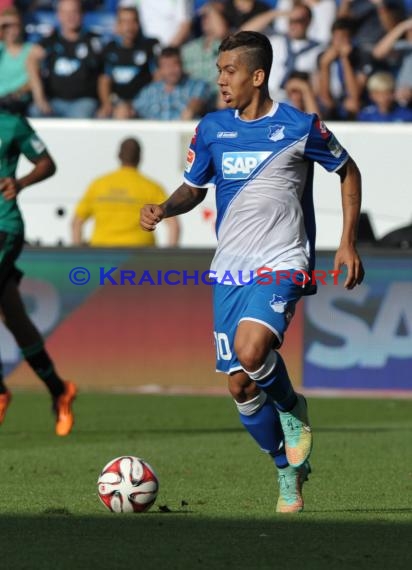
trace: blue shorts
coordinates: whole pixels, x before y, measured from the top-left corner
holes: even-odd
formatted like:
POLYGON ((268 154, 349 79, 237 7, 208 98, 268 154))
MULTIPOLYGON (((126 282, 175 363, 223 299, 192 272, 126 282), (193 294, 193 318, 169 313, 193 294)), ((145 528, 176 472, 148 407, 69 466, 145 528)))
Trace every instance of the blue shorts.
POLYGON ((234 339, 239 322, 243 320, 249 320, 261 323, 270 329, 278 340, 277 347, 281 346, 285 332, 294 314, 296 304, 304 293, 303 287, 299 285, 300 275, 296 272, 294 278, 283 278, 277 281, 274 277, 271 284, 266 276, 264 281, 257 276, 251 284, 235 286, 225 285, 217 283, 213 286, 214 322, 214 334, 216 350, 216 370, 229 374, 242 369, 234 350, 234 339))

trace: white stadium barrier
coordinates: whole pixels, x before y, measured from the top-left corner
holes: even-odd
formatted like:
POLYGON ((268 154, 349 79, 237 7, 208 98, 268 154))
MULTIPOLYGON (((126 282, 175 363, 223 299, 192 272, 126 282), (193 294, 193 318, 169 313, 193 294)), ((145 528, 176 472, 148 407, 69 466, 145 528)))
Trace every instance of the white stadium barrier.
MULTIPOLYGON (((142 172, 160 182, 170 194, 182 181, 187 148, 197 123, 174 122, 83 120, 62 120, 45 119, 31 121, 34 127, 46 143, 58 166, 58 172, 53 178, 23 192, 19 199, 26 223, 26 236, 29 242, 38 242, 44 245, 70 245, 70 222, 74 208, 89 183, 95 178, 117 167, 116 155, 119 143, 124 137, 133 136, 139 137, 143 147, 142 172)), ((412 181, 411 155, 412 143, 412 125, 403 124, 371 125, 352 123, 327 123, 358 163, 363 175, 363 210, 370 212, 377 237, 412 221, 412 206, 410 188, 412 181)), ((327 173, 317 165, 315 177, 315 202, 317 213, 317 247, 324 249, 333 249, 338 245, 341 228, 341 207, 338 176, 327 173)), ((211 247, 215 246, 214 225, 214 193, 212 189, 201 206, 180 218, 183 231, 181 245, 191 247, 211 247)), ((158 227, 158 245, 165 244, 164 228, 158 227)), ((19 165, 19 174, 30 168, 24 158, 19 165)))

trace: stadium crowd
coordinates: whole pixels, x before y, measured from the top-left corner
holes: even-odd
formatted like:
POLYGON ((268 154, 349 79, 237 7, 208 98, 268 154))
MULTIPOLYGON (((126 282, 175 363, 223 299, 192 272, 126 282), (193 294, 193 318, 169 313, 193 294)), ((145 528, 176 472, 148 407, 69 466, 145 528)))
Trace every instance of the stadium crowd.
POLYGON ((0 0, 0 106, 33 117, 95 118, 181 120, 198 118, 223 105, 216 85, 216 57, 219 44, 228 33, 239 29, 261 31, 269 37, 274 51, 275 60, 269 82, 271 96, 308 112, 318 113, 323 119, 386 122, 412 121, 412 0, 157 0, 6 0, 0 0))

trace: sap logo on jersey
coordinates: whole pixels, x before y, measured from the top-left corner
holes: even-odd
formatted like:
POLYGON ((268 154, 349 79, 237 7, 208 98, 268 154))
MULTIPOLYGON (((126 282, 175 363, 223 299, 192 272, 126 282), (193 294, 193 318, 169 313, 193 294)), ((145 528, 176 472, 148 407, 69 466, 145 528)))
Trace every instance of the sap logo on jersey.
POLYGON ((272 154, 270 151, 257 151, 255 152, 251 151, 249 152, 224 152, 222 156, 222 170, 224 178, 227 179, 240 180, 249 178, 252 173, 272 154))

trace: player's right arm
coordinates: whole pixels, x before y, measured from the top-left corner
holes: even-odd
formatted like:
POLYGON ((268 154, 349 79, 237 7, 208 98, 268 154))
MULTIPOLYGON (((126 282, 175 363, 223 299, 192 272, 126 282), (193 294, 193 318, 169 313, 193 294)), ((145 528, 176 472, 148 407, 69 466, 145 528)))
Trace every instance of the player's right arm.
POLYGON ((162 219, 171 217, 186 213, 191 210, 204 200, 207 192, 207 188, 194 187, 184 182, 166 201, 159 205, 153 204, 147 204, 140 210, 140 224, 142 228, 148 231, 153 231, 162 219))

